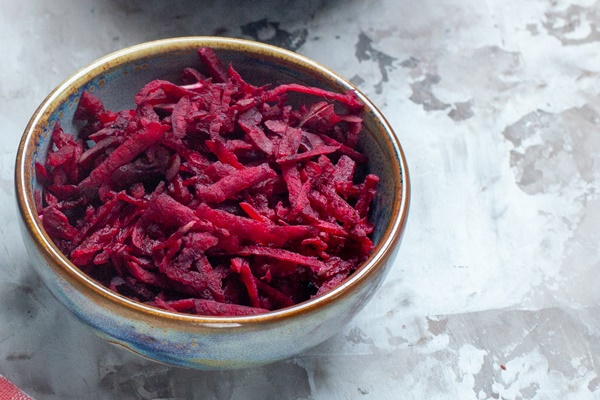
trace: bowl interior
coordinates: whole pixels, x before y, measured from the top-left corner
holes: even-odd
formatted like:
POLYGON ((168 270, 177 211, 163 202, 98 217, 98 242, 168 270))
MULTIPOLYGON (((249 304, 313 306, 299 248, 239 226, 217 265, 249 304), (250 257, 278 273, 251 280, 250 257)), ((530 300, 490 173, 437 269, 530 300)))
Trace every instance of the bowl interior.
MULTIPOLYGON (((50 143, 52 129, 58 120, 66 133, 76 133, 77 129, 72 120, 79 98, 84 90, 89 91, 102 100, 107 109, 115 111, 134 107, 133 97, 144 85, 154 79, 164 79, 179 83, 181 71, 186 67, 202 68, 195 51, 198 46, 210 46, 225 65, 231 63, 244 79, 254 85, 278 84, 295 82, 339 92, 356 89, 335 74, 307 59, 280 49, 251 42, 219 39, 188 39, 157 42, 139 46, 107 56, 71 77, 55 90, 39 108, 36 120, 30 123, 29 134, 31 143, 25 146, 23 167, 30 170, 21 172, 29 179, 24 188, 26 198, 32 210, 34 192, 41 189, 33 171, 36 161, 44 164, 50 143)), ((377 246, 373 255, 344 285, 358 279, 359 272, 377 268, 380 257, 391 252, 398 241, 404 226, 408 205, 408 181, 405 161, 398 140, 381 114, 363 94, 357 93, 366 106, 363 114, 364 126, 358 148, 369 157, 368 171, 380 177, 378 192, 372 204, 371 219, 375 227, 372 239, 377 246)), ((298 104, 316 100, 311 96, 296 94, 289 98, 298 104)), ((51 241, 43 231, 37 215, 31 215, 32 220, 46 240, 51 241)))

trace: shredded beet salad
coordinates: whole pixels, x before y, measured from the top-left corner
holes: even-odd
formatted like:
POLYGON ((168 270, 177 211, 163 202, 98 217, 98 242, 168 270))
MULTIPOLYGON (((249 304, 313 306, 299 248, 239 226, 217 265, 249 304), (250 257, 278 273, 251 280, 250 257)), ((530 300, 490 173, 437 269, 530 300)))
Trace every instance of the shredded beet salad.
POLYGON ((79 269, 115 292, 144 303, 167 310, 202 315, 252 315, 287 307, 323 294, 340 284, 370 255, 374 246, 369 236, 373 229, 367 215, 379 180, 375 174, 356 174, 368 161, 356 148, 362 122, 362 105, 352 91, 342 94, 296 84, 257 87, 245 81, 231 65, 225 67, 210 48, 200 48, 197 52, 203 68, 184 68, 180 85, 159 79, 146 84, 135 97, 135 110, 107 111, 101 101, 89 92, 82 93, 74 118, 80 128, 77 136, 65 133, 58 122, 54 125, 51 146, 45 164, 36 163, 36 173, 44 189, 35 196, 44 228, 58 247, 79 269), (292 91, 314 96, 316 102, 293 108, 286 100, 292 91))

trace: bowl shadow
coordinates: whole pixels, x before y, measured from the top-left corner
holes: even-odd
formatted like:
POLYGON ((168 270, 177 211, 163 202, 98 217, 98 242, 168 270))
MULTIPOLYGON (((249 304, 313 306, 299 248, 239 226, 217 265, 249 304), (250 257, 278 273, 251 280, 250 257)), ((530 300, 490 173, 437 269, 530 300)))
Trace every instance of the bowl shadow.
POLYGON ((140 36, 143 41, 183 36, 219 36, 249 39, 296 51, 310 38, 309 23, 320 13, 332 12, 339 3, 350 2, 358 0, 308 0, 300 2, 282 2, 278 0, 269 0, 255 1, 250 5, 245 0, 225 0, 216 2, 204 0, 164 1, 142 0, 108 0, 108 11, 115 19, 123 19, 133 36, 140 36))

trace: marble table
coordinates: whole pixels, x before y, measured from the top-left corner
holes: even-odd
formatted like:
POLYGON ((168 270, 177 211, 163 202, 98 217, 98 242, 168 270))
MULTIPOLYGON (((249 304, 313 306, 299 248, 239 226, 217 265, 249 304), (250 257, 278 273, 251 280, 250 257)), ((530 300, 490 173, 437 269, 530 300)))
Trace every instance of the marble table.
POLYGON ((600 1, 426 0, 418 2, 398 0, 220 0, 161 1, 157 0, 2 0, 0 7, 0 321, 0 373, 37 399, 600 399, 600 293, 598 280, 600 264, 600 1), (408 158, 414 191, 408 227, 394 267, 371 303, 340 333, 319 346, 286 361, 256 369, 219 372, 200 372, 159 365, 103 342, 71 316, 48 292, 33 270, 18 232, 13 183, 13 166, 18 141, 31 114, 51 89, 77 69, 109 52, 152 39, 193 35, 216 35, 248 38, 278 45, 313 58, 351 80, 379 106, 397 132, 408 158))

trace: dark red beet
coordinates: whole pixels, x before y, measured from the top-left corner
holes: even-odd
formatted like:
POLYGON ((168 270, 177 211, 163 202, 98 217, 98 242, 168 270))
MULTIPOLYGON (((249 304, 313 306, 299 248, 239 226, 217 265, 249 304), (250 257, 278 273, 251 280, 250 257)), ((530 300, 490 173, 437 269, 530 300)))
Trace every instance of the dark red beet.
POLYGON ((360 183, 356 176, 364 176, 366 157, 355 148, 362 126, 361 103, 353 92, 341 94, 295 84, 280 85, 273 88, 255 86, 245 81, 230 64, 226 70, 210 48, 197 50, 209 78, 189 67, 182 72, 182 85, 160 80, 150 82, 135 96, 136 110, 107 111, 100 100, 88 92, 82 94, 75 116, 83 127, 77 138, 64 132, 58 123, 54 126, 52 144, 45 165, 35 164, 36 174, 45 191, 35 195, 44 229, 73 263, 115 292, 166 310, 205 315, 255 315, 293 305, 333 289, 350 276, 375 248, 369 236, 374 228, 367 218, 379 178, 369 173, 360 183), (316 102, 293 109, 287 102, 287 93, 298 92, 314 96, 316 102))
POLYGON ((258 125, 262 120, 262 116, 256 108, 252 108, 240 116, 238 122, 248 136, 253 145, 270 156, 273 152, 273 144, 258 125))
POLYGON ((216 56, 213 51, 209 48, 199 48, 197 52, 201 60, 207 68, 210 75, 215 81, 220 83, 227 82, 228 78, 227 74, 220 61, 216 56))

